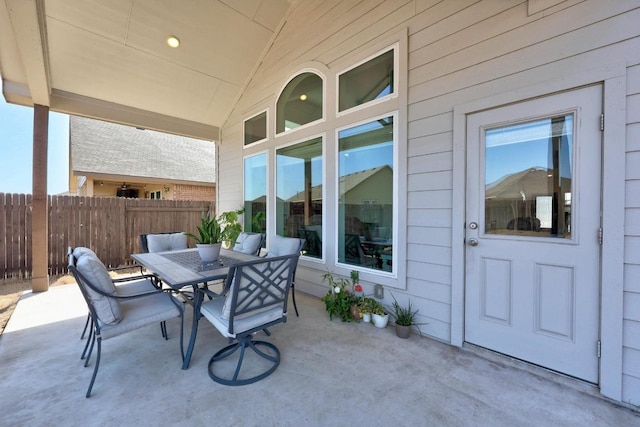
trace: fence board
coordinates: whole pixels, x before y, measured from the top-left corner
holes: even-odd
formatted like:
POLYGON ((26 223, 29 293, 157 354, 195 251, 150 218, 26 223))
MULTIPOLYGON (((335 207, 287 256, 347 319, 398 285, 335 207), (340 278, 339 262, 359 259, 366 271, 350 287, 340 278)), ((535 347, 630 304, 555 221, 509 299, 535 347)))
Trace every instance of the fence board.
MULTIPOLYGON (((210 210, 215 213, 213 203, 205 201, 183 201, 115 198, 97 198, 77 196, 48 196, 49 214, 49 251, 48 258, 50 274, 56 276, 66 273, 67 267, 66 251, 69 246, 86 246, 92 248, 106 265, 113 266, 133 264, 130 254, 140 251, 138 234, 155 232, 178 231, 194 231, 200 220, 201 213, 210 210)), ((32 195, 25 195, 0 193, 0 280, 30 278, 32 270, 32 245, 38 243, 32 241, 32 195)))

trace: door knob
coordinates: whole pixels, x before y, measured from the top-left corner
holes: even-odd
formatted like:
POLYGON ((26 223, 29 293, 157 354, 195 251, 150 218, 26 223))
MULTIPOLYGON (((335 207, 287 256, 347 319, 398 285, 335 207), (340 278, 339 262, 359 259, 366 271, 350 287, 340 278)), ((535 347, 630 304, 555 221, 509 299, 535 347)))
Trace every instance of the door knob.
POLYGON ((468 244, 471 246, 477 246, 479 242, 478 241, 476 238, 472 238, 468 239, 468 244))

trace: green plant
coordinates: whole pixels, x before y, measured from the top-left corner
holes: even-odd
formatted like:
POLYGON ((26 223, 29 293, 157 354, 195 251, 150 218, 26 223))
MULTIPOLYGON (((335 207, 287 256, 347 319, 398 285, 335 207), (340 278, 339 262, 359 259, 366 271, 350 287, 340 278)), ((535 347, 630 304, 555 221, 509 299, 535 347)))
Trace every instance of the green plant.
POLYGON ((242 229, 241 225, 238 221, 238 217, 242 212, 242 210, 223 212, 218 218, 213 217, 211 212, 202 212, 200 225, 196 226, 198 234, 186 233, 186 235, 193 238, 197 244, 213 244, 225 242, 227 244, 236 240, 242 229))
POLYGON ((238 237, 242 231, 242 226, 239 221, 239 217, 244 211, 244 209, 240 209, 235 211, 230 211, 224 212, 219 216, 218 221, 223 230, 222 242, 228 247, 235 243, 237 241, 238 237))
POLYGON ((408 306, 405 307, 400 305, 397 301, 394 295, 392 293, 393 302, 392 307, 392 314, 395 319, 396 325, 405 326, 420 325, 416 321, 416 316, 419 310, 413 310, 411 301, 409 299, 408 306))
POLYGON ((374 314, 378 315, 383 316, 387 313, 383 305, 379 302, 377 300, 371 299, 371 313, 374 314))
POLYGON ((355 285, 359 283, 359 272, 356 270, 352 270, 350 273, 351 280, 353 285, 355 285))
POLYGON ((375 304, 379 304, 378 302, 373 299, 369 297, 362 297, 358 303, 359 308, 361 313, 366 314, 368 313, 371 314, 375 305, 375 304))
POLYGON ((343 278, 336 279, 331 272, 328 272, 323 275, 323 282, 327 282, 329 286, 329 289, 327 293, 322 299, 325 304, 326 311, 328 312, 331 320, 335 317, 340 318, 343 322, 347 322, 355 320, 352 315, 350 308, 358 303, 358 299, 354 296, 349 288, 350 286, 349 282, 343 278))

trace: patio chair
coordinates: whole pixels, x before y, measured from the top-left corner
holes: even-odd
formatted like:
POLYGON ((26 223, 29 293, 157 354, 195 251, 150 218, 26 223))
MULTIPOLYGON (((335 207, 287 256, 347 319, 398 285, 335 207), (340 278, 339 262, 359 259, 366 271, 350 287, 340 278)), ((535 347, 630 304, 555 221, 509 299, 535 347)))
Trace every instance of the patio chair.
POLYGON ((264 233, 259 233, 241 232, 238 237, 232 250, 238 252, 246 254, 255 255, 259 255, 266 237, 264 233))
POLYGON ((357 265, 361 266, 378 268, 378 260, 373 256, 366 254, 359 236, 360 235, 347 233, 345 237, 344 249, 345 253, 345 262, 349 264, 357 265))
POLYGON ((291 255, 266 258, 240 264, 230 269, 226 281, 229 286, 224 298, 205 289, 200 289, 198 294, 210 296, 214 299, 201 304, 200 312, 225 337, 229 339, 230 344, 215 353, 211 358, 208 365, 209 376, 216 382, 226 385, 236 386, 250 384, 265 378, 275 371, 280 362, 280 351, 274 344, 264 341, 256 340, 254 334, 259 331, 264 330, 266 334, 270 335, 269 327, 286 322, 288 295, 299 256, 299 252, 291 255), (238 358, 233 374, 217 372, 215 364, 237 353, 238 358), (248 349, 267 361, 267 369, 262 369, 263 362, 259 358, 260 368, 248 366, 243 370, 243 364, 248 349))
POLYGON ((187 249, 187 235, 183 232, 164 232, 160 233, 152 233, 140 234, 139 236, 141 252, 145 253, 152 252, 159 252, 183 249, 187 249))
POLYGON ((89 309, 92 321, 92 333, 91 344, 85 365, 87 367, 93 348, 93 343, 97 341, 97 350, 95 366, 89 386, 86 393, 86 398, 90 397, 100 364, 102 339, 106 340, 132 331, 152 323, 163 322, 177 317, 181 319, 181 329, 180 346, 182 358, 184 361, 183 338, 183 305, 170 294, 156 288, 152 282, 153 278, 142 279, 146 284, 141 281, 136 284, 131 284, 126 292, 112 281, 107 269, 97 257, 82 251, 75 251, 70 248, 68 252, 69 270, 75 278, 89 309), (139 292, 134 293, 134 287, 138 287, 139 292), (75 253, 80 254, 77 258, 75 253))
MULTIPOLYGON (((139 280, 142 279, 154 279, 154 276, 144 274, 142 266, 137 266, 140 271, 138 275, 112 279, 114 283, 117 283, 120 294, 135 294, 140 292, 159 288, 161 284, 156 280, 139 280)), ((88 349, 93 336, 93 325, 90 311, 87 316, 83 330, 81 334, 81 339, 85 339, 85 335, 89 330, 89 335, 80 359, 85 358, 88 349)), ((76 247, 72 252, 77 259, 84 255, 91 256, 98 259, 94 251, 85 247, 76 247)), ((108 272, 115 272, 125 270, 130 270, 137 267, 126 266, 128 267, 109 268, 108 272)), ((167 338, 164 324, 161 324, 162 337, 167 338)))
MULTIPOLYGON (((300 254, 306 242, 305 239, 286 237, 275 235, 271 240, 266 257, 275 257, 294 254, 300 254)), ((291 286, 291 294, 295 312, 298 318, 299 314, 295 297, 295 268, 294 270, 294 277, 291 286)))

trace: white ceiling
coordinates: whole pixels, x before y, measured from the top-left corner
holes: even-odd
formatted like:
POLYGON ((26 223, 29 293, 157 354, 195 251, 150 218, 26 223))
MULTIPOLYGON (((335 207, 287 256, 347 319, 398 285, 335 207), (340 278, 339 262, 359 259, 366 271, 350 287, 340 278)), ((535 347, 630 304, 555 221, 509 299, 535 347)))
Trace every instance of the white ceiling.
POLYGON ((3 83, 3 95, 8 102, 26 105, 49 105, 51 110, 81 115, 201 138, 217 139, 219 131, 234 104, 284 20, 293 0, 0 0, 0 73, 3 83), (176 35, 182 43, 178 49, 169 48, 165 39, 170 35, 176 35))

